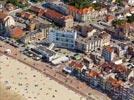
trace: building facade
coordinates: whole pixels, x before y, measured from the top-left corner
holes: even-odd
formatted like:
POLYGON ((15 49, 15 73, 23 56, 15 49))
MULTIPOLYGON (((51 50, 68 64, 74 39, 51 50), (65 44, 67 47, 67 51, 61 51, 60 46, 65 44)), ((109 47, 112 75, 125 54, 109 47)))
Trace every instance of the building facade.
POLYGON ((69 28, 73 27, 73 21, 74 23, 73 18, 71 15, 68 15, 66 16, 60 13, 55 11, 56 10, 52 10, 48 8, 44 10, 44 12, 43 17, 44 17, 58 25, 64 27, 69 28))
POLYGON ((76 49, 83 52, 88 52, 94 50, 95 50, 102 47, 103 45, 103 40, 97 36, 93 36, 89 38, 86 38, 86 39, 79 36, 76 41, 76 49))
POLYGON ((91 13, 93 10, 93 8, 91 7, 86 8, 82 9, 79 9, 73 6, 67 5, 68 13, 69 14, 73 16, 75 20, 84 22, 90 20, 91 13))
POLYGON ((102 51, 102 55, 106 61, 110 61, 109 62, 113 60, 114 58, 114 49, 112 47, 108 46, 104 47, 102 51))
POLYGON ((15 26, 15 22, 13 17, 8 15, 1 11, 0 14, 0 33, 9 32, 9 30, 11 26, 15 26))
POLYGON ((48 38, 48 39, 50 43, 54 43, 57 47, 61 47, 70 49, 74 49, 75 47, 75 41, 77 37, 77 32, 75 31, 70 31, 60 30, 52 29, 49 31, 48 38))

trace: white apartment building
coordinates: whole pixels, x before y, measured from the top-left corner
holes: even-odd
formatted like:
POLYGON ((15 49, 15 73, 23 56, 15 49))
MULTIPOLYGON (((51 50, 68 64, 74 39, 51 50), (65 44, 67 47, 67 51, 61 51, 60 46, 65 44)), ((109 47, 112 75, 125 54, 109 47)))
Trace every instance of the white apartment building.
POLYGON ((103 40, 97 36, 93 36, 88 38, 83 38, 79 36, 76 41, 76 49, 83 52, 89 52, 90 51, 98 49, 96 48, 101 48, 103 45, 103 40))
POLYGON ((61 30, 51 29, 49 32, 48 36, 48 40, 50 43, 54 43, 55 45, 55 46, 69 49, 74 49, 75 47, 75 41, 77 37, 77 32, 75 31, 71 31, 61 30))

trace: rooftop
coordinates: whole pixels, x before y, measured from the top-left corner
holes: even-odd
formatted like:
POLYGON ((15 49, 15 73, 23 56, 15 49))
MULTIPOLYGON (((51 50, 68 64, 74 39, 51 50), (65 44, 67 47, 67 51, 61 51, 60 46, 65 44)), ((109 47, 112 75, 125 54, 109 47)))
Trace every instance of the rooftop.
POLYGON ((1 11, 0 12, 0 19, 3 20, 7 15, 7 14, 1 11))
POLYGON ((124 83, 120 80, 118 80, 111 77, 110 76, 107 80, 107 82, 109 82, 112 86, 116 88, 120 88, 122 83, 124 83))
POLYGON ((91 12, 92 10, 93 12, 93 8, 91 7, 79 9, 74 6, 68 5, 68 8, 69 10, 82 15, 85 14, 87 14, 91 12))
POLYGON ((43 55, 51 56, 56 55, 56 52, 53 51, 46 48, 47 47, 40 46, 34 49, 36 50, 36 51, 41 53, 43 55))
POLYGON ((23 35, 24 37, 24 31, 19 27, 16 27, 12 28, 10 33, 11 37, 16 38, 17 38, 17 39, 22 37, 23 35))
POLYGON ((33 15, 31 13, 27 12, 22 12, 21 15, 21 17, 28 19, 33 18, 33 15))
POLYGON ((81 42, 86 44, 89 43, 100 40, 102 38, 98 37, 100 36, 94 35, 93 36, 84 38, 82 36, 78 36, 77 39, 77 41, 81 41, 81 42))
POLYGON ((69 64, 72 68, 73 67, 80 70, 83 68, 83 64, 78 62, 73 61, 69 64))
POLYGON ((112 53, 110 52, 114 52, 114 48, 109 46, 105 46, 104 48, 106 51, 112 53))
POLYGON ((99 76, 99 73, 93 70, 89 71, 89 72, 88 76, 92 78, 99 76))
POLYGON ((107 62, 103 63, 103 64, 99 66, 102 70, 102 73, 103 71, 108 72, 114 69, 114 65, 116 64, 112 63, 108 63, 107 62))
POLYGON ((63 19, 63 20, 71 18, 72 20, 73 18, 71 15, 65 16, 64 15, 60 13, 55 11, 56 10, 52 10, 48 8, 46 9, 45 10, 45 11, 43 15, 46 17, 48 17, 52 19, 60 20, 63 19))
POLYGON ((127 72, 128 71, 126 67, 122 65, 115 65, 115 70, 118 72, 122 73, 123 72, 127 72))
POLYGON ((102 31, 99 35, 100 38, 106 38, 110 37, 110 34, 106 33, 108 32, 102 31))

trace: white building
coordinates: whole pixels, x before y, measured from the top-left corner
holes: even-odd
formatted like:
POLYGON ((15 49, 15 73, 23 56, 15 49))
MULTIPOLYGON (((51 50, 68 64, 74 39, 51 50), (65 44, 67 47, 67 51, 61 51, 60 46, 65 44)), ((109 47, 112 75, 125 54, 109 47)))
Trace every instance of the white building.
POLYGON ((134 0, 128 0, 128 4, 132 6, 134 6, 134 0))
POLYGON ((103 42, 102 39, 97 36, 93 36, 88 38, 83 38, 80 36, 79 36, 76 41, 76 49, 83 52, 89 52, 90 51, 98 49, 96 48, 100 48, 103 46, 103 42))
POLYGON ((77 37, 77 32, 75 31, 70 31, 60 30, 52 29, 49 31, 48 38, 49 42, 51 43, 55 43, 55 46, 60 47, 71 49, 74 49, 75 47, 75 41, 77 37))
POLYGON ((39 55, 42 55, 43 56, 43 60, 46 61, 50 62, 55 59, 59 57, 57 53, 55 51, 49 50, 49 49, 45 47, 40 46, 36 48, 32 48, 30 49, 39 55))
POLYGON ((13 17, 6 14, 4 12, 0 12, 0 29, 1 33, 6 32, 4 31, 8 32, 11 26, 15 26, 15 21, 13 17))
POLYGON ((15 26, 15 21, 13 17, 11 16, 6 16, 4 19, 4 24, 6 28, 6 29, 10 29, 11 26, 15 26))

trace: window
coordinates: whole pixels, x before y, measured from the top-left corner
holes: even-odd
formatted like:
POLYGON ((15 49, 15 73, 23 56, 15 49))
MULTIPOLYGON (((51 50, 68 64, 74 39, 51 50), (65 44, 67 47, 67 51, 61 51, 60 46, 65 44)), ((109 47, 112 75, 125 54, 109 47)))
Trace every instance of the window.
POLYGON ((65 37, 64 33, 62 36, 63 37, 65 37))
POLYGON ((56 40, 59 40, 59 38, 56 38, 56 40))
POLYGON ((68 39, 66 39, 66 42, 68 42, 68 39))
POLYGON ((59 36, 59 33, 56 33, 56 36, 59 36))
POLYGON ((71 47, 74 47, 74 45, 71 45, 71 47))

